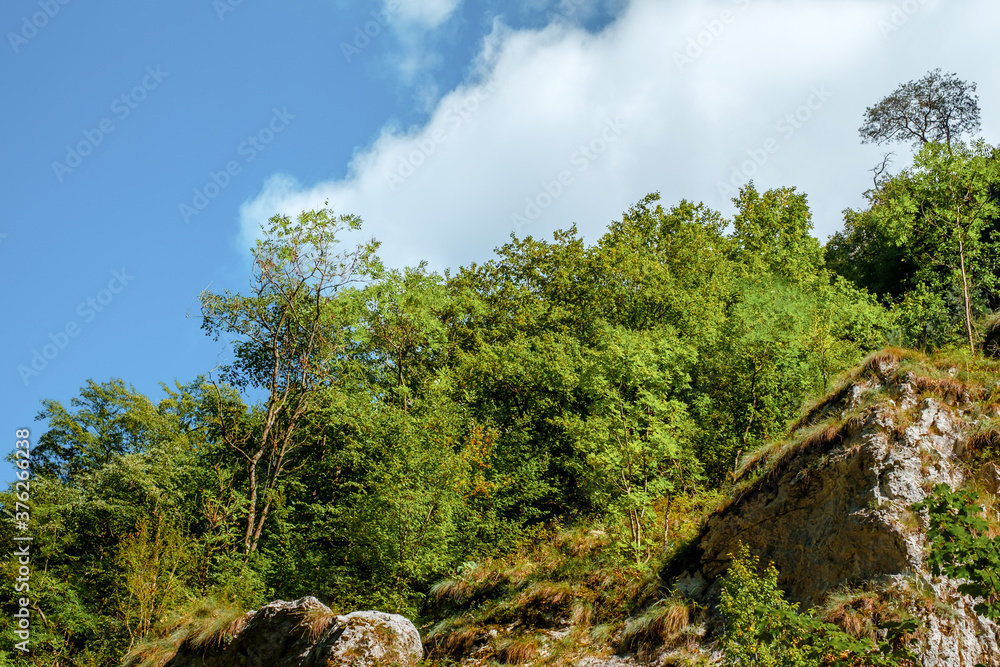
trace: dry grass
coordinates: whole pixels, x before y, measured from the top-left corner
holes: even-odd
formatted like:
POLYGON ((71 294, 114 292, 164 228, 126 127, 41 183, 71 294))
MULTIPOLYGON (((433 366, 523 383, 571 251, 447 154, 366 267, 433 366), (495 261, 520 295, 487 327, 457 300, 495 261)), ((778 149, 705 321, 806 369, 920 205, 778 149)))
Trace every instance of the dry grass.
POLYGON ((661 647, 673 647, 691 623, 692 612, 690 603, 676 598, 668 598, 658 602, 630 621, 623 631, 620 641, 620 649, 637 653, 647 656, 651 651, 661 647))
POLYGON ((556 627, 569 624, 574 604, 592 601, 596 596, 595 592, 583 583, 576 582, 544 580, 533 583, 511 599, 497 608, 496 620, 503 622, 518 622, 537 627, 556 627))
POLYGON ((196 629, 192 626, 192 632, 189 636, 188 642, 193 648, 206 649, 221 648, 234 639, 248 622, 247 614, 242 614, 234 618, 227 614, 221 614, 213 617, 196 629))
POLYGON ((952 377, 934 378, 923 376, 917 376, 914 380, 914 388, 923 395, 936 397, 948 404, 954 405, 971 403, 979 398, 981 388, 972 386, 952 377))
POLYGON ((538 637, 530 636, 507 637, 498 642, 495 651, 495 657, 499 663, 517 665, 532 662, 539 654, 543 644, 538 637))
POLYGON ((980 420, 978 427, 970 436, 963 452, 963 457, 969 464, 972 471, 977 473, 983 464, 1000 460, 1000 426, 992 419, 980 420))
POLYGON ((518 597, 521 604, 530 605, 552 610, 559 610, 567 607, 571 601, 586 594, 580 586, 569 582, 554 581, 542 581, 533 585, 518 597))
MULTIPOLYGON (((822 620, 836 625, 849 634, 859 639, 869 639, 877 644, 885 639, 885 631, 881 629, 886 624, 900 621, 912 617, 914 613, 921 614, 937 613, 936 603, 933 594, 929 597, 919 593, 912 585, 885 587, 874 583, 863 588, 844 589, 829 596, 819 614, 822 620)), ((923 636, 927 629, 919 628, 915 633, 901 638, 903 643, 923 636)))
POLYGON ((123 664, 127 667, 164 667, 176 654, 178 647, 170 637, 145 640, 134 648, 124 657, 123 664))
POLYGON ((310 643, 316 642, 330 627, 335 621, 337 614, 335 611, 318 607, 309 607, 304 610, 296 627, 295 631, 305 636, 310 643))
POLYGON ((437 625, 428 632, 425 641, 429 656, 445 656, 459 660, 473 650, 477 642, 485 633, 485 629, 472 624, 466 625, 457 625, 449 619, 437 625))
POLYGON ((792 458, 818 451, 828 451, 855 433, 862 426, 858 416, 848 420, 835 419, 831 422, 814 426, 798 437, 786 441, 768 445, 752 452, 743 460, 735 476, 738 480, 755 472, 765 469, 772 473, 792 458))
POLYGON ((595 609, 593 603, 587 600, 578 600, 573 601, 570 610, 569 621, 573 626, 584 627, 590 625, 594 616, 595 609))
POLYGON ((849 634, 860 639, 879 640, 877 626, 881 623, 898 620, 899 616, 891 610, 886 600, 876 591, 870 592, 855 592, 831 596, 827 610, 822 617, 824 621, 835 624, 849 634))
POLYGON ((427 634, 428 655, 433 659, 461 659, 489 644, 496 651, 505 646, 503 660, 519 660, 536 640, 541 641, 548 661, 557 661, 590 642, 590 629, 595 626, 609 628, 609 635, 615 635, 632 612, 647 604, 658 594, 661 583, 656 568, 636 567, 624 563, 607 533, 597 525, 567 529, 556 527, 505 558, 487 559, 434 586, 429 601, 429 617, 441 619, 427 634), (563 650, 536 636, 529 641, 524 639, 532 629, 577 633, 584 644, 563 650), (515 636, 522 638, 510 644, 502 643, 515 636))
POLYGON ((439 604, 455 606, 466 606, 470 603, 496 592, 498 588, 508 583, 508 578, 503 572, 476 564, 455 577, 443 580, 433 585, 430 590, 431 597, 439 604))

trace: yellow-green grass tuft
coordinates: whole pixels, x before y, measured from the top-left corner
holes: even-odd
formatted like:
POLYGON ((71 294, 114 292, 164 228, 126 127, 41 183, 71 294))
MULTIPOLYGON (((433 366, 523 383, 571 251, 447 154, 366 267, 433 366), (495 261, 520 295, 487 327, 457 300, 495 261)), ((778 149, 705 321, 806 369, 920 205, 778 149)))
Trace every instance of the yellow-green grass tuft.
POLYGON ((123 660, 124 667, 161 667, 168 662, 185 646, 197 649, 221 648, 230 643, 248 620, 244 610, 212 598, 206 598, 192 603, 182 608, 155 628, 126 654, 123 660))
POLYGON ((642 654, 648 654, 655 649, 663 647, 673 647, 691 623, 692 612, 689 602, 676 598, 667 598, 656 603, 631 620, 625 627, 620 640, 621 650, 642 654))

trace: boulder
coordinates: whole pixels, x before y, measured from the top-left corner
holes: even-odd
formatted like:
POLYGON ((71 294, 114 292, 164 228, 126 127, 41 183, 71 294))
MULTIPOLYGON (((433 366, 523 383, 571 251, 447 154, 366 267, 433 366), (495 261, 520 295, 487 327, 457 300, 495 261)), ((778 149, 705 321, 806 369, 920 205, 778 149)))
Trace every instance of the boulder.
POLYGON ((337 628, 343 628, 336 640, 328 644, 327 652, 323 656, 326 661, 318 664, 325 666, 340 666, 373 667, 377 665, 416 665, 422 658, 423 652, 419 633, 411 622, 403 616, 375 611, 360 611, 336 617, 337 628))
POLYGON ((417 665, 424 655, 418 631, 410 621, 402 616, 374 611, 361 611, 339 616, 313 597, 305 597, 292 602, 276 601, 246 615, 240 622, 240 627, 231 640, 199 649, 184 644, 165 667, 309 667, 409 667, 417 665))

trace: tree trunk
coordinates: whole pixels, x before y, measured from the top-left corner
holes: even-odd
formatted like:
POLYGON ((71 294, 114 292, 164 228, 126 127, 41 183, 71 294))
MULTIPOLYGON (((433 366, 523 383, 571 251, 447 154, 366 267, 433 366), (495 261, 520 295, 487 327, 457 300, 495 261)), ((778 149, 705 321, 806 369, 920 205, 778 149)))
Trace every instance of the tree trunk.
POLYGON ((668 549, 669 539, 669 528, 670 510, 672 502, 672 496, 668 496, 667 503, 664 515, 663 534, 663 552, 666 553, 668 549))
POLYGON ((244 538, 244 553, 249 556, 252 536, 255 525, 256 509, 258 494, 257 465, 259 458, 259 453, 250 461, 249 472, 249 478, 250 496, 247 520, 247 525, 244 538))
POLYGON ((971 308, 969 290, 965 262, 963 241, 959 215, 957 212, 956 223, 956 228, 958 233, 958 237, 960 254, 960 263, 963 285, 963 291, 965 311, 965 316, 968 338, 970 349, 970 354, 974 357, 976 352, 973 331, 971 321, 971 308))

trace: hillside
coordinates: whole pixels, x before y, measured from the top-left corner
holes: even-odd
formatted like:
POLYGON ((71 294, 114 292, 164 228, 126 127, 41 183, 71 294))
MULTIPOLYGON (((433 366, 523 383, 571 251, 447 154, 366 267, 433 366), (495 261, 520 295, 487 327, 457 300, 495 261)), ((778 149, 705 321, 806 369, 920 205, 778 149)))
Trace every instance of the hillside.
POLYGON ((920 622, 913 640, 922 665, 998 664, 997 626, 973 611, 974 600, 957 592, 958 581, 930 575, 927 564, 926 519, 910 510, 940 482, 983 492, 992 535, 997 534, 995 446, 1000 405, 995 361, 960 364, 944 357, 891 350, 872 356, 823 399, 808 408, 783 440, 745 456, 730 495, 705 516, 698 533, 653 576, 603 567, 601 552, 607 541, 599 528, 564 531, 513 558, 481 563, 436 586, 436 611, 443 619, 429 631, 425 644, 434 656, 456 659, 464 665, 508 664, 698 664, 719 657, 716 643, 723 624, 716 612, 720 581, 741 541, 765 562, 773 561, 781 573, 778 582, 788 598, 859 637, 879 636, 878 624, 911 616, 920 622))
MULTIPOLYGON (((326 207, 262 222, 244 290, 206 289, 199 295, 201 329, 225 350, 205 374, 167 385, 151 399, 121 377, 89 381, 67 402, 45 398, 38 416, 45 429, 17 429, 16 481, 1 496, 0 540, 31 543, 3 565, 14 586, 0 592, 0 631, 22 641, 0 648, 0 664, 24 657, 32 665, 164 665, 328 666, 392 655, 427 665, 693 663, 795 667, 957 665, 996 661, 1000 555, 995 516, 1000 398, 996 383, 1000 314, 1000 151, 982 139, 962 143, 965 125, 943 142, 922 138, 910 166, 890 175, 884 162, 860 210, 846 210, 843 231, 819 243, 807 195, 793 187, 739 187, 731 217, 686 198, 668 206, 655 191, 638 200, 595 239, 572 226, 539 236, 513 236, 487 260, 436 273, 424 262, 404 269, 386 266, 378 240, 360 241, 361 218, 326 207), (988 490, 983 513, 962 488, 988 490)), ((887 97, 919 108, 945 88, 979 116, 964 82, 936 70, 887 97)), ((873 131, 899 121, 871 110, 865 121, 873 131)))

